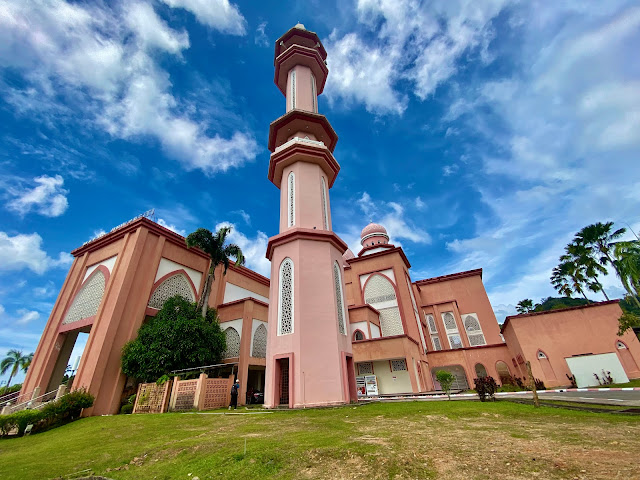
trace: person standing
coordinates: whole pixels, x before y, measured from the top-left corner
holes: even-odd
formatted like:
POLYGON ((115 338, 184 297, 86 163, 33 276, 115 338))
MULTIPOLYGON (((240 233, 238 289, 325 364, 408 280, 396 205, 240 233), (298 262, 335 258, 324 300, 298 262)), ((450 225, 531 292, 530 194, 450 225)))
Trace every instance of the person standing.
POLYGON ((236 381, 231 388, 231 400, 228 409, 231 410, 232 405, 235 411, 236 407, 237 409, 237 404, 238 394, 240 386, 240 383, 238 379, 236 381))

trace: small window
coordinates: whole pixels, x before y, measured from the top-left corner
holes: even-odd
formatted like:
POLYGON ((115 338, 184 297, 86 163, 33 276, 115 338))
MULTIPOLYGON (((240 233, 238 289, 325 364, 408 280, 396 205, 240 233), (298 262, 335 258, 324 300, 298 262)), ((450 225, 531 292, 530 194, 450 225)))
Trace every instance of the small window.
POLYGON ((372 362, 363 362, 358 364, 358 374, 361 375, 369 374, 373 374, 373 366, 372 362))
POLYGON ((540 359, 546 359, 548 358, 545 353, 539 350, 537 354, 537 358, 540 359))
POLYGON ((355 341, 359 341, 364 340, 364 335, 362 331, 358 330, 356 330, 356 331, 354 334, 354 339, 355 341))
POLYGON ((397 371, 406 371, 407 367, 405 359, 400 359, 402 360, 391 360, 391 370, 392 372, 397 371))
POLYGON ((627 346, 621 341, 617 341, 616 344, 616 348, 621 350, 623 349, 627 349, 627 346))

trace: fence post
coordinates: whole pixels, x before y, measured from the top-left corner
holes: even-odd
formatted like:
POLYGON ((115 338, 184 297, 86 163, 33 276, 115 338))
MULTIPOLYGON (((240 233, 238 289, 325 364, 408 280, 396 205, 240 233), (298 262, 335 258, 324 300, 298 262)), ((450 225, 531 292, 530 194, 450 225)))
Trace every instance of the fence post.
POLYGON ((169 411, 175 410, 175 406, 179 381, 180 381, 178 376, 175 376, 172 383, 171 388, 171 392, 169 406, 169 411))
POLYGON ((536 387, 535 380, 532 373, 530 361, 526 361, 526 366, 528 374, 530 384, 531 384, 532 391, 534 404, 535 407, 539 407, 539 400, 536 387))
POLYGON ((198 410, 204 410, 204 400, 206 388, 206 381, 208 377, 206 373, 201 373, 198 379, 196 390, 194 397, 194 407, 198 410))
POLYGON ((32 393, 31 399, 29 400, 33 400, 37 398, 40 394, 40 387, 35 387, 35 388, 32 393))
POLYGON ((136 398, 134 403, 134 407, 132 411, 132 413, 137 413, 137 410, 140 399, 140 391, 142 387, 143 384, 139 382, 136 394, 136 398))
POLYGON ((174 382, 173 380, 169 380, 164 384, 165 390, 163 394, 162 404, 161 408, 160 413, 164 413, 167 412, 170 398, 170 395, 173 390, 172 387, 174 382))
POLYGON ((63 384, 59 386, 55 397, 55 400, 57 400, 63 396, 67 393, 67 386, 64 384, 63 384))

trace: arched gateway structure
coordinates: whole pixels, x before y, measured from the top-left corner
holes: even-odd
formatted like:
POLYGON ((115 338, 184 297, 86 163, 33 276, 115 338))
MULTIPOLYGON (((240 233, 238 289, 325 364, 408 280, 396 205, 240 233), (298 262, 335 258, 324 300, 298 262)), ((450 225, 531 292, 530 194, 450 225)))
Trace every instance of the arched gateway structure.
POLYGON ((317 35, 298 24, 277 40, 275 50, 275 83, 286 98, 286 113, 271 124, 268 145, 271 152, 268 177, 280 191, 280 233, 268 240, 267 257, 271 262, 271 298, 273 303, 269 316, 265 405, 269 407, 284 405, 295 407, 340 404, 357 399, 347 306, 344 297, 343 253, 347 250, 346 244, 332 231, 329 190, 334 183, 340 168, 332 153, 338 138, 325 116, 317 113, 317 96, 322 92, 328 73, 325 63, 326 52, 317 35))

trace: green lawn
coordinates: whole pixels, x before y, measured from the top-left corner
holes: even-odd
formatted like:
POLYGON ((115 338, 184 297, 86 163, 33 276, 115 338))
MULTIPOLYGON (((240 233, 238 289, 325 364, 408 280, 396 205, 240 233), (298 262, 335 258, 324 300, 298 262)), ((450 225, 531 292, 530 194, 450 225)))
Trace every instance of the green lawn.
POLYGON ((39 479, 56 478, 85 469, 115 479, 257 479, 266 478, 289 479, 345 478, 388 479, 438 478, 447 479, 581 478, 639 478, 637 453, 640 449, 640 417, 611 414, 599 414, 502 402, 432 402, 377 403, 356 407, 273 412, 261 415, 135 415, 87 418, 51 431, 23 438, 0 440, 0 479, 39 479), (243 453, 246 438, 247 454, 243 453))

